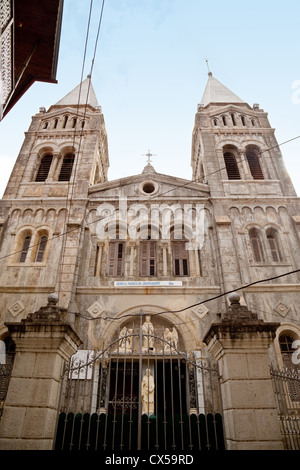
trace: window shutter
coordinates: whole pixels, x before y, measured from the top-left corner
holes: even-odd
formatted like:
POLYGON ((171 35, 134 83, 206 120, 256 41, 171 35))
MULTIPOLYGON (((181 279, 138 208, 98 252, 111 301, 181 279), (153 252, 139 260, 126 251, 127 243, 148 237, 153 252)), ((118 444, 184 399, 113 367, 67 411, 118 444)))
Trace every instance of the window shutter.
POLYGON ((268 235, 267 237, 271 251, 273 261, 277 262, 280 261, 279 251, 278 249, 277 242, 276 238, 272 235, 268 235))
POLYGON ((111 242, 109 246, 108 259, 107 271, 109 276, 119 276, 123 275, 124 257, 124 247, 125 249, 124 243, 116 242, 111 242))
POLYGON ((45 252, 48 239, 48 237, 46 236, 42 236, 40 239, 37 252, 35 261, 38 262, 42 262, 44 257, 45 252))
POLYGON ((74 155, 66 155, 63 160, 63 162, 61 168, 59 177, 59 181, 69 181, 71 177, 73 167, 74 159, 74 155))
POLYGON ((42 159, 40 163, 39 167, 35 180, 37 182, 43 182, 47 179, 52 161, 52 155, 45 155, 42 159))
POLYGON ((252 246, 254 258, 256 262, 262 262, 263 260, 263 253, 261 243, 259 237, 260 236, 256 233, 251 233, 250 236, 250 238, 252 246))
POLYGON ((142 276, 154 276, 156 273, 156 243, 154 242, 149 241, 147 242, 142 242, 140 248, 140 271, 142 276))
POLYGON ((187 242, 184 241, 180 242, 173 242, 173 246, 174 268, 174 275, 177 276, 185 276, 189 274, 188 267, 188 254, 186 248, 186 243, 187 242))
POLYGON ((115 257, 115 243, 110 243, 109 248, 108 265, 108 274, 109 276, 113 276, 114 275, 115 257))
POLYGON ((148 243, 149 247, 149 274, 150 276, 154 276, 156 274, 155 269, 156 271, 155 260, 155 249, 156 245, 155 242, 150 242, 148 243))
POLYGON ((25 262, 29 248, 31 240, 31 236, 26 236, 23 242, 23 245, 19 260, 19 262, 25 262))
POLYGON ((148 245, 145 241, 144 243, 141 243, 141 249, 140 254, 141 252, 141 275, 143 276, 147 276, 147 272, 148 256, 148 245))
POLYGON ((117 258, 116 275, 118 276, 122 275, 123 257, 123 251, 124 245, 121 243, 116 243, 117 253, 117 258))

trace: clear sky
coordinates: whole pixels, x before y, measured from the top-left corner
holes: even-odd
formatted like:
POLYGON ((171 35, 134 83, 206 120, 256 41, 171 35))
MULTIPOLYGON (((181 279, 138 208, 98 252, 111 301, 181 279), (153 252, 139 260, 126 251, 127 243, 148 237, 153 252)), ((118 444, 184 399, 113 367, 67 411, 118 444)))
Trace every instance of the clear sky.
MULTIPOLYGON (((190 163, 192 134, 195 114, 207 81, 206 58, 214 76, 249 104, 258 103, 268 113, 271 124, 276 130, 277 142, 281 143, 300 135, 300 41, 299 32, 300 0, 253 0, 249 2, 234 0, 184 0, 105 0, 101 29, 92 74, 92 82, 104 115, 108 137, 110 164, 108 176, 110 180, 141 173, 146 163, 145 153, 150 149, 153 154, 153 165, 157 172, 192 179, 190 163)), ((1 168, 0 191, 2 195, 33 115, 43 106, 49 108, 80 83, 90 4, 90 0, 65 0, 56 85, 36 82, 0 123, 0 156, 1 168)), ((281 146, 285 164, 300 197, 300 138, 281 146)), ((102 0, 94 0, 84 73, 84 79, 91 69, 102 0)))

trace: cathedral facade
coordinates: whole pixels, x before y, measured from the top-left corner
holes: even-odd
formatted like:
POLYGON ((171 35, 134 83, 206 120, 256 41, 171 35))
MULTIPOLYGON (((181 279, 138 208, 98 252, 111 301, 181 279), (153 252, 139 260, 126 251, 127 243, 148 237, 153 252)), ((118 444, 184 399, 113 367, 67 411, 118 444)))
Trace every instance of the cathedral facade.
MULTIPOLYGON (((192 181, 157 173, 149 160, 142 173, 112 181, 108 179, 109 157, 104 118, 89 77, 62 99, 47 110, 43 108, 33 117, 1 202, 1 259, 0 339, 8 347, 10 337, 8 324, 21 322, 46 304, 48 296, 59 307, 63 320, 68 322, 81 340, 80 351, 88 355, 114 346, 114 352, 132 359, 131 375, 133 387, 141 386, 143 377, 155 377, 155 385, 140 405, 140 413, 155 415, 158 407, 166 408, 166 402, 157 401, 158 382, 181 380, 177 365, 161 366, 164 357, 180 356, 179 360, 193 353, 195 360, 214 368, 218 361, 209 348, 209 332, 235 304, 252 315, 251 321, 276 325, 267 353, 270 366, 298 371, 297 349, 300 338, 299 295, 300 242, 299 237, 300 205, 266 112, 257 104, 250 106, 209 73, 207 84, 195 116, 191 155, 192 181), (143 332, 146 324, 151 324, 151 334, 143 332), (132 345, 135 328, 138 342, 132 345), (143 334, 148 336, 148 342, 142 344, 143 334)), ((212 389, 202 389, 196 376, 196 402, 188 405, 185 387, 181 384, 174 400, 173 416, 183 404, 184 413, 188 415, 198 407, 198 414, 204 410, 212 389)), ((116 411, 116 395, 99 398, 99 388, 105 389, 102 364, 91 387, 90 413, 116 411)), ((125 371, 125 366, 110 360, 110 386, 128 398, 127 384, 121 393, 116 382, 121 381, 119 369, 125 371)), ((293 413, 297 415, 300 402, 299 380, 294 391, 293 413)), ((181 378, 187 384, 189 372, 183 372, 181 378)), ((216 409, 221 412, 221 400, 217 399, 216 409)), ((142 394, 135 398, 137 406, 142 394)))

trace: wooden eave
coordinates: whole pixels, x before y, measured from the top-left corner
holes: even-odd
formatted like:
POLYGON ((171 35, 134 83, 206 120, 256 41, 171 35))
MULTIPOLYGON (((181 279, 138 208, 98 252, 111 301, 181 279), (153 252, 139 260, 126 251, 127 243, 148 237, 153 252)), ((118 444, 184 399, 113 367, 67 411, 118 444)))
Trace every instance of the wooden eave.
POLYGON ((35 81, 53 83, 57 83, 56 77, 60 37, 63 7, 63 0, 49 0, 45 1, 37 0, 24 0, 22 1, 15 1, 13 7, 13 36, 12 53, 13 75, 13 89, 5 105, 3 112, 3 117, 10 110, 35 81))

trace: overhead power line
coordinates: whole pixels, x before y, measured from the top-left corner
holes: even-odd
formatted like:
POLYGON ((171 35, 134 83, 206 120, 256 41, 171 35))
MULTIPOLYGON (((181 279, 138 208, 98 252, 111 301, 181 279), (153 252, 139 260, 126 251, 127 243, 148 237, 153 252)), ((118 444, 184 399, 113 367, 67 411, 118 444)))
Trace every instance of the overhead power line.
MULTIPOLYGON (((49 238, 48 241, 52 241, 53 240, 61 237, 72 232, 77 231, 77 227, 63 232, 61 234, 55 235, 49 238)), ((297 139, 300 138, 300 135, 281 143, 271 148, 269 148, 264 150, 263 152, 267 151, 280 146, 297 139)), ((19 250, 0 257, 0 260, 10 257, 22 252, 22 250, 19 250)), ((180 186, 175 187, 180 188, 186 186, 191 183, 198 182, 198 178, 187 182, 180 186)), ((99 219, 95 220, 85 224, 85 227, 87 227, 97 223, 101 221, 103 219, 99 219)), ((170 191, 174 191, 173 187, 171 190, 154 195, 153 198, 157 199, 161 196, 170 191)), ((33 244, 28 248, 32 248, 39 245, 38 244, 38 243, 34 244, 33 244)), ((216 172, 221 171, 221 168, 220 170, 216 170, 216 172)), ((149 199, 152 200, 152 198, 149 199)))
MULTIPOLYGON (((183 185, 176 186, 176 188, 172 188, 157 195, 155 195, 151 198, 150 199, 159 197, 175 190, 176 189, 186 187, 191 184, 194 183, 198 183, 200 179, 201 178, 197 178, 187 182, 182 184, 183 185)), ((292 141, 300 138, 300 135, 297 136, 286 141, 264 150, 259 152, 259 157, 265 152, 281 146, 292 141)), ((212 172, 206 174, 205 177, 211 176, 224 170, 226 170, 226 167, 222 167, 212 172)), ((247 161, 247 159, 245 158, 241 158, 238 162, 247 161)))
MULTIPOLYGON (((164 314, 177 313, 181 313, 189 309, 199 306, 203 304, 220 298, 225 296, 261 283, 271 281, 294 274, 300 272, 300 268, 295 270, 283 273, 279 275, 273 276, 268 278, 264 278, 247 284, 242 285, 234 289, 222 293, 204 300, 189 305, 183 308, 176 310, 166 310, 154 313, 151 313, 151 316, 156 316, 164 314)), ((69 312, 69 313, 80 316, 88 320, 112 320, 119 321, 122 319, 129 317, 136 317, 141 313, 125 314, 120 317, 108 317, 110 316, 96 318, 92 317, 87 317, 77 312, 69 312)), ((142 311, 142 315, 148 314, 142 311)))

